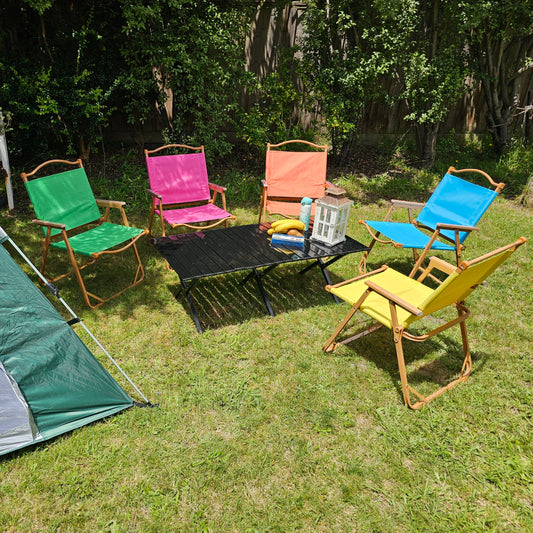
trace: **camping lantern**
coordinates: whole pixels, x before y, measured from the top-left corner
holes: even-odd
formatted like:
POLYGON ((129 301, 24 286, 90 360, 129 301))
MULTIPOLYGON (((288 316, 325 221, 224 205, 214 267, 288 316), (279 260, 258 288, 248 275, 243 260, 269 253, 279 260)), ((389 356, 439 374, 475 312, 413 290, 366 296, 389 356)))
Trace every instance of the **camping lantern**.
POLYGON ((345 190, 339 187, 334 186, 327 189, 325 196, 316 200, 316 209, 311 239, 323 242, 331 246, 341 242, 345 240, 346 230, 350 207, 353 202, 344 196, 345 190))

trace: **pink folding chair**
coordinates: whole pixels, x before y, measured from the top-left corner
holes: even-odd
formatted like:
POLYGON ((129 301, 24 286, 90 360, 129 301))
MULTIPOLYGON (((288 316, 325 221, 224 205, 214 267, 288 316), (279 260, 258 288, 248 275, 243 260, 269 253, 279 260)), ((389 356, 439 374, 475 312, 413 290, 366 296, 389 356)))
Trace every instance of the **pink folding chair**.
POLYGON ((227 228, 229 219, 233 221, 236 217, 227 211, 225 194, 226 188, 209 182, 204 150, 204 146, 196 147, 177 144, 170 144, 151 150, 144 150, 150 186, 148 192, 152 195, 152 199, 148 231, 151 236, 153 220, 155 215, 160 216, 162 236, 165 236, 165 221, 173 228, 184 226, 195 230, 208 229, 223 223, 227 228), (166 149, 188 150, 188 152, 168 155, 151 155, 166 149), (218 193, 220 195, 222 207, 215 205, 218 193))

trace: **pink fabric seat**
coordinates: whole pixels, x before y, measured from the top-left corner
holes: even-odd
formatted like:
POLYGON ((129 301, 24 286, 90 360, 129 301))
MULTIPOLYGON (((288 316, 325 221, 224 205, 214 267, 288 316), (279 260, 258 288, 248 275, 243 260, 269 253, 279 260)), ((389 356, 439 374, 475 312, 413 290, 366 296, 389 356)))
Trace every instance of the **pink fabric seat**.
MULTIPOLYGON (((164 211, 163 216, 165 222, 174 227, 175 226, 185 224, 196 224, 202 222, 230 217, 231 215, 219 207, 212 204, 206 204, 204 205, 190 208, 172 209, 164 211)), ((160 215, 159 209, 154 211, 159 215, 160 215)))
POLYGON ((150 186, 148 190, 152 195, 152 200, 149 229, 151 235, 154 215, 160 216, 162 235, 165 235, 165 221, 173 228, 182 226, 197 230, 211 228, 224 222, 227 228, 228 221, 236 218, 226 210, 225 187, 209 183, 205 156, 204 147, 192 147, 184 145, 171 144, 163 146, 154 150, 145 150, 146 162, 150 186), (185 153, 166 155, 151 155, 170 148, 189 150, 185 153), (219 194, 223 206, 214 205, 219 194))

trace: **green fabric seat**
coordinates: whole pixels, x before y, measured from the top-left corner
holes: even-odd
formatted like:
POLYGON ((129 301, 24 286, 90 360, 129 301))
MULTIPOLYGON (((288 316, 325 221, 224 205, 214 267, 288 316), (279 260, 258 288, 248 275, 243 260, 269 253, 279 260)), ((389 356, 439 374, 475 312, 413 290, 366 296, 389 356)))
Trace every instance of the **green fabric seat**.
MULTIPOLYGON (((124 289, 105 299, 88 292, 81 276, 80 270, 103 254, 118 253, 132 247, 137 261, 137 270, 133 283, 128 288, 142 281, 144 272, 135 243, 147 230, 131 227, 128 222, 123 206, 123 202, 96 200, 80 160, 75 162, 52 160, 44 163, 28 174, 23 173, 22 176, 37 218, 35 222, 41 225, 44 235, 44 249, 41 270, 43 274, 50 246, 68 253, 86 303, 91 307, 97 307, 112 298, 122 293, 124 289), (38 170, 51 163, 58 164, 77 165, 77 167, 61 172, 29 180, 38 170), (119 209, 123 224, 110 223, 108 219, 111 207, 119 209), (84 264, 78 266, 74 253, 88 258, 84 264), (106 207, 105 215, 101 214, 100 207, 106 207)), ((60 279, 63 275, 52 280, 60 279)))

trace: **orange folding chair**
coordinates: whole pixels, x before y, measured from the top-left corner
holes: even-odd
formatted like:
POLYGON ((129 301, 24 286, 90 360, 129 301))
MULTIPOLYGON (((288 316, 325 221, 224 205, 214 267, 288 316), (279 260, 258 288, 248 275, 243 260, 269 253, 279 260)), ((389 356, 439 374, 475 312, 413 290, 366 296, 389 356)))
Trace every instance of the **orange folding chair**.
MULTIPOLYGON (((265 179, 261 181, 263 186, 260 206, 259 223, 264 222, 267 211, 270 215, 277 214, 287 217, 299 216, 302 198, 307 197, 314 200, 325 195, 325 188, 332 185, 326 181, 327 161, 327 145, 319 145, 303 140, 290 140, 277 144, 268 144, 266 154, 265 179), (290 151, 283 148, 295 145, 306 151, 290 151)), ((312 208, 312 215, 314 215, 315 204, 312 208)))

